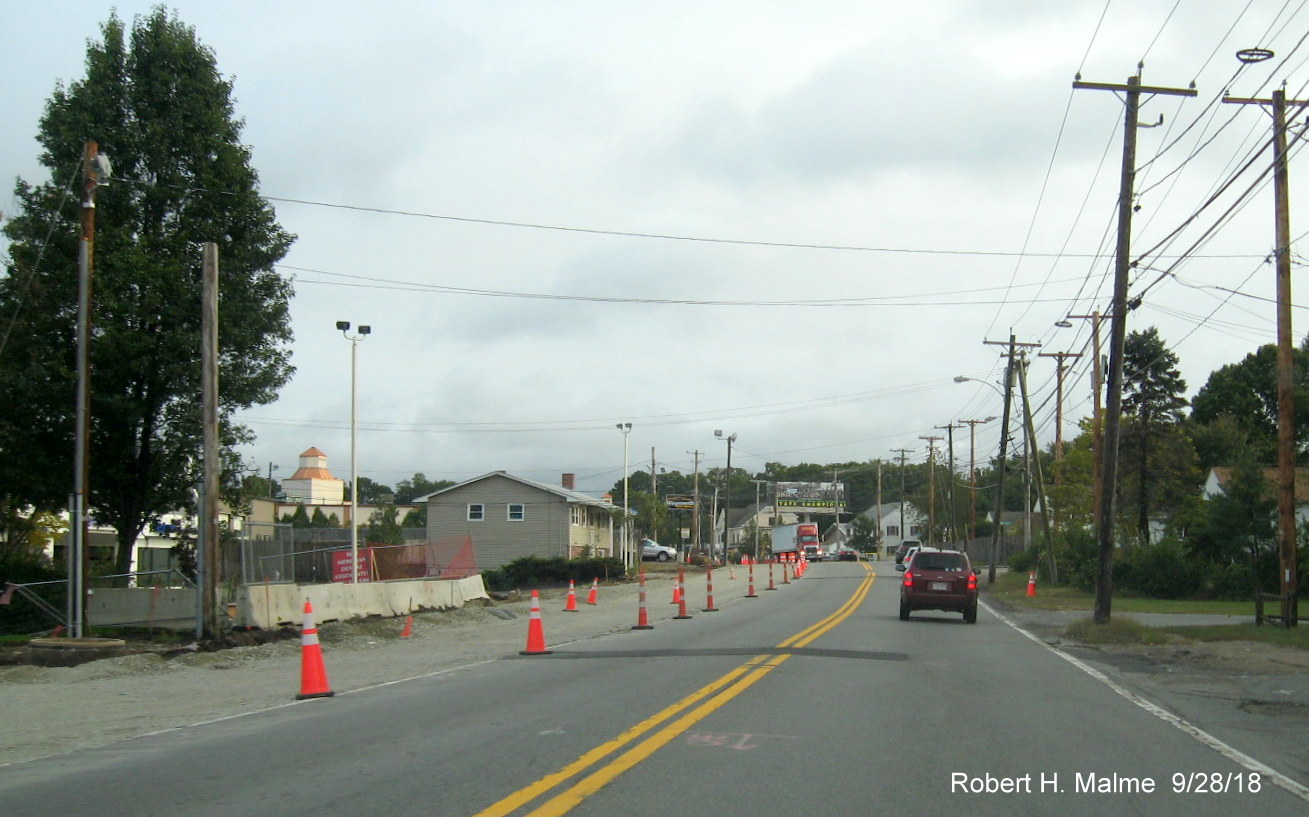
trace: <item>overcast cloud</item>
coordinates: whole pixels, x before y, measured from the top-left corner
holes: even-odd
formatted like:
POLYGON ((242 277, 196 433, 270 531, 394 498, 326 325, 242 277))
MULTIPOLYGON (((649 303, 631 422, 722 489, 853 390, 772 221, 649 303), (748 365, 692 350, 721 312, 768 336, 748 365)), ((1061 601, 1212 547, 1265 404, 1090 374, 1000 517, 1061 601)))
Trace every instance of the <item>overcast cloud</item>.
MULTIPOLYGON (((956 374, 995 381, 1002 365, 993 339, 1044 343, 1043 351, 1083 351, 1089 327, 1053 328, 1066 314, 1107 310, 1123 106, 1114 93, 1071 89, 1073 78, 1123 84, 1143 59, 1145 85, 1199 88, 1198 98, 1155 97, 1145 105, 1140 140, 1135 250, 1142 253, 1177 228, 1268 133, 1269 118, 1254 107, 1217 104, 1222 95, 1266 97, 1284 81, 1291 99, 1309 99, 1306 4, 1269 0, 1071 0, 773 2, 171 2, 231 78, 254 165, 284 227, 299 237, 283 264, 294 279, 295 379, 277 402, 241 416, 260 438, 244 452, 251 466, 287 477, 306 447, 322 448, 338 476, 349 477, 350 345, 333 326, 340 319, 374 329, 359 349, 359 472, 388 485, 415 474, 459 480, 501 469, 547 482, 574 471, 583 490, 603 491, 622 475, 623 439, 614 424, 631 421, 631 466, 690 470, 697 449, 704 467, 722 466, 727 451, 713 429, 738 434, 732 465, 889 459, 893 448, 923 448, 935 425, 1000 414, 1000 397, 984 385, 954 383, 956 374), (1259 44, 1278 57, 1241 69, 1234 52, 1259 44)), ((1172 278, 1149 289, 1130 327, 1156 326, 1178 355, 1193 395, 1212 371, 1275 339, 1272 295, 1272 189, 1265 186, 1172 278)), ((124 21, 150 10, 147 2, 0 2, 1 210, 13 212, 12 180, 43 181, 34 135, 55 84, 83 78, 85 47, 115 6, 124 21)), ((1030 369, 1042 438, 1052 441, 1054 361, 1042 357, 1030 369)), ((1068 379, 1067 422, 1090 413, 1089 355, 1068 379)), ((1292 235, 1307 178, 1292 160, 1292 235)), ((1165 253, 1179 255, 1214 221, 1206 215, 1165 253)), ((993 450, 999 429, 978 427, 978 452, 993 450)), ((1159 275, 1146 268, 1133 283, 1138 293, 1159 275)))

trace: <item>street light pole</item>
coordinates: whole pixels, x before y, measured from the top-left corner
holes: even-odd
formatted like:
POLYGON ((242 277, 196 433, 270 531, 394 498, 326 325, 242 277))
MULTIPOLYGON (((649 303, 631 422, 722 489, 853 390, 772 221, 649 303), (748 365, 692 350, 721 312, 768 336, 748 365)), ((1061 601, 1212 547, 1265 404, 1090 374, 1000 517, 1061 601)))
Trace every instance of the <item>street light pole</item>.
POLYGON ((630 560, 629 523, 630 518, 629 487, 628 471, 629 467, 629 435, 632 428, 632 422, 615 424, 623 435, 624 443, 623 490, 623 512, 621 549, 624 566, 631 567, 635 563, 630 560))
POLYGON ((350 514, 351 542, 351 583, 358 583, 358 484, 357 461, 357 351, 358 345, 371 331, 371 326, 363 325, 358 326, 358 335, 349 335, 351 324, 347 321, 336 321, 336 327, 351 344, 351 504, 350 514))

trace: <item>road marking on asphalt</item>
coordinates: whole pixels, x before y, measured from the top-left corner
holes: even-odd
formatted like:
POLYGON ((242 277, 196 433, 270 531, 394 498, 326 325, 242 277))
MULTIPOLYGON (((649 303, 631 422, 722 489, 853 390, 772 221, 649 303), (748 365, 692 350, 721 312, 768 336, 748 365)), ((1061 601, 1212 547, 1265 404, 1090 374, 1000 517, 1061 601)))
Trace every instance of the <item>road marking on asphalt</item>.
MULTIPOLYGON (((556 817, 565 813, 670 742, 740 694, 790 658, 792 654, 784 653, 756 656, 696 692, 627 730, 615 738, 593 748, 565 767, 512 794, 478 813, 473 817, 504 817, 594 766, 653 730, 652 734, 527 814, 526 817, 556 817)), ((853 614, 870 590, 876 574, 865 565, 866 574, 853 595, 833 614, 782 642, 776 649, 806 646, 853 614)))
POLYGON ((1309 803, 1309 788, 1288 777, 1182 718, 1175 715, 1123 686, 1092 666, 1069 654, 1054 647, 997 611, 989 605, 984 605, 988 611, 1019 633, 1068 662, 1132 703, 1170 724, 1222 755, 1251 771, 1256 772, 1270 779, 1278 786, 1309 803))

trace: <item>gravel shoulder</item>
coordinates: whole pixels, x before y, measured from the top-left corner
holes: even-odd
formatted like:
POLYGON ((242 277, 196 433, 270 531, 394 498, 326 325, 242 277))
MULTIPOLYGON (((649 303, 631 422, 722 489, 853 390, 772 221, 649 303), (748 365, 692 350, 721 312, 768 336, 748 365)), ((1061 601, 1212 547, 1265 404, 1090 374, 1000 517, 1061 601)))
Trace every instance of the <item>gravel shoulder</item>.
MULTIPOLYGON (((210 652, 167 650, 129 654, 72 667, 0 666, 0 766, 101 746, 144 735, 293 704, 300 685, 301 644, 298 637, 210 652)), ((443 672, 511 655, 525 648, 531 595, 474 603, 461 609, 415 613, 411 638, 400 638, 404 618, 376 618, 345 622, 318 622, 326 672, 331 688, 338 696, 380 684, 443 672)), ((577 613, 564 613, 567 589, 548 589, 541 593, 542 622, 548 646, 553 646, 629 629, 637 622, 639 586, 635 582, 600 586, 597 606, 584 604, 590 587, 577 588, 577 613)), ((671 603, 674 572, 661 565, 647 579, 647 615, 653 623, 672 617, 678 610, 671 603)), ((715 570, 715 600, 720 606, 746 594, 746 577, 738 568, 736 580, 729 580, 727 570, 715 570)), ((688 607, 704 601, 704 579, 688 576, 688 607)))

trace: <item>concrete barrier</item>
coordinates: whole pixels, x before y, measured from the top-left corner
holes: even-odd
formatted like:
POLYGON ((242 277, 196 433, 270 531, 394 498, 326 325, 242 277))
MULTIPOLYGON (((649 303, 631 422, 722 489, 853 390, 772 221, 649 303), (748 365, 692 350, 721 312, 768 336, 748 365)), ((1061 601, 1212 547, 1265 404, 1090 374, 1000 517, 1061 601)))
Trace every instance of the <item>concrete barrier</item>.
MULTIPOLYGON (((219 600, 220 614, 225 614, 231 626, 270 629, 285 624, 299 625, 302 621, 305 598, 311 601, 318 622, 377 616, 401 616, 417 610, 452 609, 462 607, 472 599, 488 599, 480 574, 462 579, 420 579, 352 584, 344 583, 305 585, 278 583, 244 585, 237 588, 235 598, 219 600)), ((91 626, 119 626, 188 630, 195 627, 196 590, 189 588, 104 588, 95 590, 88 598, 87 611, 88 621, 91 626)))

